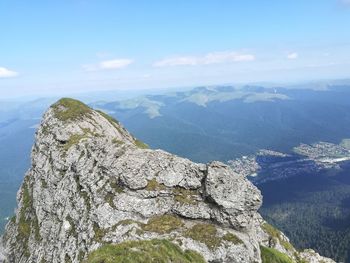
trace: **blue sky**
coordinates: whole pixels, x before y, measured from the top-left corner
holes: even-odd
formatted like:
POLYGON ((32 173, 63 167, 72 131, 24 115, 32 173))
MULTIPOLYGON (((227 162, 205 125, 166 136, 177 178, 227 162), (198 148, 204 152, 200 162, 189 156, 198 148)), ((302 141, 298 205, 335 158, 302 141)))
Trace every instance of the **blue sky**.
POLYGON ((141 0, 109 1, 105 0, 31 1, 0 0, 0 90, 3 97, 36 94, 63 94, 69 92, 118 89, 145 89, 248 82, 294 82, 308 80, 343 78, 350 78, 350 0, 219 0, 185 0, 169 1, 141 0))

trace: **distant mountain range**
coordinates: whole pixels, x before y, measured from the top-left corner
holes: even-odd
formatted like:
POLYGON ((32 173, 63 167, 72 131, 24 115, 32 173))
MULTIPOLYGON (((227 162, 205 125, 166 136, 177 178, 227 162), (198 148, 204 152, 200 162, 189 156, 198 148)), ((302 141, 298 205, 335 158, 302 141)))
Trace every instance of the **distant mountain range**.
POLYGON ((254 153, 261 149, 269 149, 286 152, 302 143, 312 143, 320 141, 327 141, 337 143, 342 139, 348 137, 350 133, 350 121, 348 113, 350 109, 349 90, 344 86, 329 87, 326 91, 277 88, 269 88, 250 86, 239 88, 228 86, 218 87, 200 87, 187 92, 179 92, 170 94, 146 96, 125 101, 92 103, 92 106, 102 109, 119 119, 130 130, 156 148, 162 148, 193 160, 203 162, 215 159, 226 161, 240 156, 254 153))
MULTIPOLYGON (((227 161, 234 159, 255 154, 263 148, 293 156, 293 148, 303 144, 314 144, 322 141, 338 145, 343 139, 350 137, 350 85, 342 81, 330 85, 326 83, 311 83, 309 90, 306 85, 287 88, 276 86, 220 86, 200 87, 186 91, 156 94, 118 100, 103 99, 94 102, 89 98, 90 106, 102 110, 118 119, 129 131, 152 147, 162 149, 198 162, 207 162, 213 160, 227 161)), ((345 248, 349 239, 346 234, 349 228, 345 219, 349 213, 347 203, 350 198, 347 175, 350 170, 346 165, 331 178, 329 173, 313 171, 314 177, 301 173, 297 176, 262 183, 258 186, 263 192, 265 198, 263 207, 261 211, 264 216, 283 230, 290 236, 297 247, 314 247, 324 254, 343 261, 350 258, 345 248), (303 221, 309 218, 314 226, 303 228, 303 235, 295 232, 303 221), (318 238, 315 232, 322 225, 322 237, 318 238), (295 220, 299 214, 303 215, 299 221, 295 220), (319 203, 323 203, 322 209, 318 209, 319 203), (330 249, 329 241, 335 247, 330 249), (304 238, 297 241, 296 236, 304 238)), ((10 217, 15 205, 15 193, 29 164, 28 158, 35 130, 39 122, 39 118, 43 112, 56 98, 52 98, 23 103, 7 102, 0 102, 0 142, 2 146, 0 152, 0 218, 10 217)))

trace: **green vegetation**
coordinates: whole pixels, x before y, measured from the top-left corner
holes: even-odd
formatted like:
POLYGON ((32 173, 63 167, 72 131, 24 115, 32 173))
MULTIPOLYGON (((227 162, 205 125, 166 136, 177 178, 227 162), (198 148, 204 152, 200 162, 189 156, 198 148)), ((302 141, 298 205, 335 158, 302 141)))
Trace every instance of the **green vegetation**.
POLYGON ((121 145, 125 143, 124 142, 115 138, 113 138, 112 141, 113 144, 121 145))
POLYGON ((227 233, 221 238, 224 240, 232 243, 236 245, 241 244, 243 244, 243 241, 235 235, 232 233, 227 233))
POLYGON ((196 190, 190 190, 180 187, 176 187, 175 189, 174 187, 173 194, 175 195, 174 199, 178 202, 184 204, 196 204, 197 202, 195 198, 195 197, 199 195, 198 191, 196 190))
POLYGON ((302 250, 307 248, 311 248, 315 250, 323 256, 329 257, 333 258, 336 262, 350 262, 349 252, 350 242, 350 176, 350 164, 346 164, 339 169, 336 175, 329 176, 321 172, 310 174, 299 175, 289 179, 266 183, 260 186, 264 197, 264 204, 260 211, 265 219, 286 234, 295 248, 302 250))
POLYGON ((141 223, 137 221, 130 219, 127 219, 119 221, 117 225, 116 226, 122 225, 124 226, 132 224, 136 224, 140 225, 141 223))
POLYGON ((106 119, 107 119, 114 127, 116 123, 119 127, 120 124, 119 121, 118 121, 114 118, 111 116, 100 110, 95 110, 106 119))
MULTIPOLYGON (((122 134, 126 132, 128 131, 123 130, 123 129, 120 123, 114 118, 100 110, 96 110, 97 112, 107 120, 122 134)), ((149 146, 143 142, 135 138, 134 143, 138 148, 145 149, 149 149, 149 146)), ((112 143, 120 145, 124 143, 123 142, 117 139, 113 139, 112 142, 112 143)))
POLYGON ((167 263, 171 262, 184 263, 205 263, 204 259, 201 255, 194 251, 188 250, 184 251, 177 245, 167 240, 161 240, 153 239, 155 240, 141 241, 129 241, 114 245, 110 244, 103 246, 89 255, 85 263, 167 263))
POLYGON ((80 183, 80 179, 78 175, 76 176, 74 176, 74 181, 75 179, 77 189, 80 196, 84 201, 84 202, 87 207, 87 208, 89 212, 91 210, 91 206, 89 194, 85 191, 80 183))
MULTIPOLYGON (((91 137, 100 137, 103 135, 94 132, 87 128, 82 128, 83 133, 81 134, 75 134, 71 135, 68 141, 63 144, 63 147, 64 151, 68 151, 72 146, 77 144, 82 140, 91 137)), ((82 156, 79 157, 79 158, 80 159, 82 156)), ((82 154, 84 154, 83 151, 82 154)))
POLYGON ((111 207, 116 209, 116 207, 113 201, 115 196, 114 194, 109 192, 109 194, 108 192, 105 196, 105 200, 111 207))
POLYGON ((35 215, 32 221, 32 226, 34 229, 34 234, 36 241, 40 241, 41 240, 40 229, 38 219, 36 215, 35 215))
POLYGON ((286 255, 287 254, 282 253, 275 249, 262 246, 260 246, 262 263, 293 263, 292 259, 286 255))
POLYGON ((87 134, 73 134, 69 139, 63 146, 63 149, 66 151, 68 151, 72 146, 77 144, 81 140, 85 138, 87 138, 87 134))
POLYGON ((159 182, 154 178, 155 179, 150 180, 147 185, 145 189, 148 191, 154 191, 165 190, 166 188, 164 184, 157 183, 159 182))
POLYGON ((28 240, 29 237, 31 232, 31 222, 26 217, 26 213, 31 212, 32 204, 32 199, 30 195, 28 187, 26 182, 25 182, 22 187, 22 205, 19 216, 18 233, 18 237, 22 240, 28 240))
POLYGON ((47 188, 47 183, 45 179, 41 178, 41 184, 42 188, 47 188))
POLYGON ((143 149, 149 149, 149 146, 143 142, 137 139, 136 138, 135 142, 134 142, 137 147, 143 149))
POLYGON ((126 132, 127 131, 123 131, 120 123, 114 118, 104 112, 100 110, 96 110, 99 114, 103 116, 107 121, 117 129, 120 134, 122 134, 126 132))
POLYGON ((28 185, 26 178, 22 186, 22 204, 21 208, 19 212, 19 218, 17 232, 17 241, 21 243, 25 254, 28 258, 29 254, 28 247, 29 237, 33 231, 35 240, 40 241, 41 238, 39 230, 39 225, 37 217, 33 208, 32 197, 28 185))
POLYGON ((78 262, 82 262, 85 256, 85 252, 83 251, 79 251, 78 258, 78 262))
POLYGON ((72 261, 68 254, 66 254, 65 257, 65 263, 72 263, 72 261))
POLYGON ((282 234, 281 232, 271 225, 267 223, 265 223, 262 225, 262 229, 270 236, 270 241, 268 241, 274 244, 272 245, 276 244, 277 240, 286 250, 292 251, 290 250, 294 250, 294 247, 287 241, 283 239, 282 234))
POLYGON ((94 240, 98 242, 102 242, 103 237, 106 235, 107 231, 108 230, 100 228, 98 224, 96 223, 94 223, 93 226, 94 236, 94 240))
POLYGON ((142 227, 141 227, 144 231, 148 231, 155 232, 160 234, 169 233, 182 227, 183 223, 181 219, 172 215, 159 215, 161 216, 156 216, 150 219, 149 220, 147 224, 142 225, 142 227))
POLYGON ((206 244, 208 248, 212 249, 216 248, 220 246, 222 241, 222 238, 218 237, 217 234, 217 230, 215 226, 211 224, 201 223, 194 225, 193 227, 189 229, 185 232, 185 236, 202 243, 206 244))
POLYGON ((77 233, 76 228, 74 222, 75 221, 71 218, 72 217, 68 215, 66 218, 66 219, 69 223, 71 228, 70 227, 69 235, 71 235, 75 237, 77 237, 77 233))
POLYGON ((48 134, 50 129, 49 125, 43 125, 41 126, 43 134, 47 135, 48 134))
POLYGON ((80 119, 86 116, 89 116, 92 112, 91 108, 88 107, 88 106, 81 102, 77 100, 69 98, 62 98, 52 106, 52 107, 54 111, 55 117, 62 121, 73 120, 75 120, 80 119))
POLYGON ((111 181, 110 184, 111 188, 115 190, 115 192, 119 193, 119 194, 124 192, 124 190, 122 186, 117 182, 115 181, 111 181))
POLYGON ((13 215, 10 219, 11 224, 12 223, 15 223, 16 221, 16 215, 13 215))

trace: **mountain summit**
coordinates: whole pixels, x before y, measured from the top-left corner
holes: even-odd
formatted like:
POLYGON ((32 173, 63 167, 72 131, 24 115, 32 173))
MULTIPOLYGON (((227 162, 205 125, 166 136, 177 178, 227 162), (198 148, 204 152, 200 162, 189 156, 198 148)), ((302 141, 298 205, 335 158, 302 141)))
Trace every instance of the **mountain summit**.
POLYGON ((257 211, 262 204, 262 197, 258 189, 242 175, 236 173, 228 166, 219 162, 199 164, 163 151, 148 149, 147 145, 136 139, 117 121, 100 111, 94 110, 79 101, 65 98, 52 105, 45 114, 36 134, 36 139, 32 151, 32 164, 17 195, 18 207, 16 214, 7 225, 3 241, 5 262, 91 262, 243 262, 305 262, 335 262, 309 250, 300 253, 295 250, 285 235, 265 222, 257 211))

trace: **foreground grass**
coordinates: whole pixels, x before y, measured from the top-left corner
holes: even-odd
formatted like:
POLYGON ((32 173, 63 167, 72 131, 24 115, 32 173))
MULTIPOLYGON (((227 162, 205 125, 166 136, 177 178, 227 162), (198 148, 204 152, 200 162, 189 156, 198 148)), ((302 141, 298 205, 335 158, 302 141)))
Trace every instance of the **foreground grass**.
POLYGON ((108 244, 103 246, 89 255, 86 263, 205 263, 204 259, 201 255, 194 251, 188 250, 184 251, 178 246, 167 240, 161 240, 153 239, 155 240, 139 241, 127 241, 116 245, 108 244))
POLYGON ((262 263, 293 263, 293 262, 290 257, 289 257, 285 254, 280 252, 275 249, 262 246, 260 247, 261 251, 261 255, 262 263))

